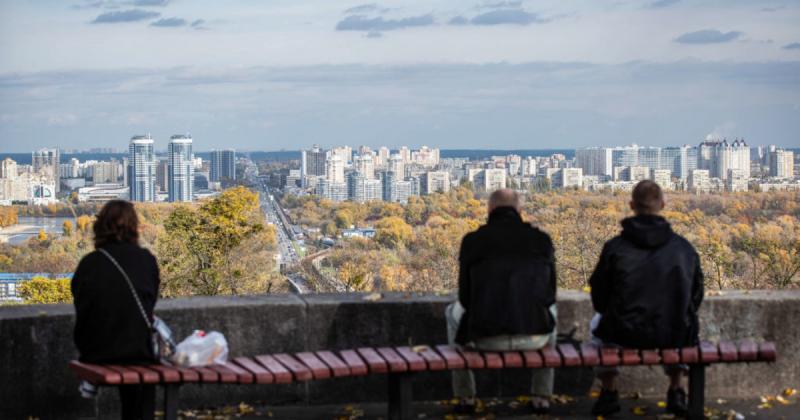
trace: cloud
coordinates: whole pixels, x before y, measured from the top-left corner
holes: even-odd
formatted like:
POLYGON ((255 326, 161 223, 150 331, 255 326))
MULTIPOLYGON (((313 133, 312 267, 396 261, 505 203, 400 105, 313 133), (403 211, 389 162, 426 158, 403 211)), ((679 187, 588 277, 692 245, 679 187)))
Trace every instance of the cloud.
POLYGON ((453 25, 467 25, 470 21, 464 17, 460 15, 454 17, 449 20, 448 24, 453 25))
POLYGON ((119 11, 114 11, 101 14, 94 19, 91 23, 93 24, 116 23, 136 22, 153 18, 160 16, 160 13, 138 9, 129 9, 131 10, 119 11))
POLYGON ((383 36, 382 32, 376 31, 369 31, 366 36, 368 38, 379 38, 383 37, 383 36))
POLYGON ((488 3, 477 6, 478 9, 499 9, 516 8, 520 8, 522 5, 522 1, 516 0, 518 1, 500 1, 492 3, 488 3))
POLYGON ((185 26, 189 23, 185 19, 173 17, 171 18, 163 18, 158 20, 151 23, 150 26, 157 27, 180 27, 185 26))
POLYGON ((374 3, 364 4, 356 6, 347 9, 342 13, 347 14, 352 14, 375 13, 381 13, 389 11, 389 9, 381 7, 374 3))
POLYGON ((800 50, 800 42, 795 42, 793 43, 788 44, 784 46, 783 45, 783 49, 790 50, 800 50))
POLYGON ((723 43, 732 41, 740 37, 743 33, 739 31, 722 32, 714 29, 708 29, 704 30, 700 30, 683 34, 673 40, 678 43, 689 44, 700 44, 723 43))
POLYGON ((47 126, 68 126, 73 125, 78 122, 78 117, 71 113, 56 113, 58 114, 49 115, 47 118, 47 126))
POLYGON ((541 18, 538 14, 519 9, 501 9, 487 12, 473 17, 470 22, 474 25, 495 25, 506 24, 527 25, 535 23, 547 23, 549 20, 541 18))
POLYGON ((197 27, 202 25, 205 24, 205 20, 201 19, 197 19, 197 20, 192 21, 191 26, 193 27, 197 27))
POLYGON ((646 6, 646 8, 653 9, 658 9, 667 7, 675 4, 679 2, 681 0, 656 0, 646 6))
POLYGON ((170 0, 133 0, 129 3, 136 6, 147 7, 158 6, 162 7, 167 6, 170 0))
POLYGON ((386 31, 414 27, 430 26, 436 22, 431 14, 426 15, 415 16, 398 19, 385 19, 381 17, 369 18, 362 15, 353 15, 349 16, 336 24, 336 31, 386 31))

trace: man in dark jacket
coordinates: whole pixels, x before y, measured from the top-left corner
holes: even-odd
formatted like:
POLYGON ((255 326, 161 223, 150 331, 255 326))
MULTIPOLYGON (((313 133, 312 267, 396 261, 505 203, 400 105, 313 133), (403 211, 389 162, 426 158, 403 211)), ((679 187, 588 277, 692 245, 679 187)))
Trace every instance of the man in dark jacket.
MULTIPOLYGON (((622 233, 605 244, 597 266, 590 280, 592 303, 597 314, 593 320, 591 328, 594 341, 599 344, 642 349, 675 348, 696 344, 698 340, 698 323, 697 312, 703 297, 703 277, 698 254, 687 240, 674 232, 667 221, 659 215, 665 204, 661 188, 650 180, 638 183, 634 188, 630 205, 636 216, 622 220, 622 233)), ((617 369, 599 368, 596 372, 602 383, 601 394, 592 411, 594 415, 606 416, 620 410, 616 381, 617 369)), ((686 415, 686 394, 681 385, 686 366, 677 366, 665 370, 671 381, 667 398, 667 411, 677 415, 686 415)))
MULTIPOLYGON (((555 343, 556 325, 555 299, 556 295, 556 275, 552 242, 547 234, 523 221, 520 215, 520 200, 517 193, 508 189, 500 189, 490 196, 488 223, 465 236, 461 243, 458 301, 447 307, 448 334, 450 342, 473 348, 496 351, 538 349, 555 343)), ((552 392, 553 378, 552 369, 534 370, 532 390, 532 410, 537 413, 546 413, 549 408, 548 399, 552 392)), ((471 371, 453 371, 454 395, 461 400, 455 411, 466 413, 474 410, 475 384, 471 371)))

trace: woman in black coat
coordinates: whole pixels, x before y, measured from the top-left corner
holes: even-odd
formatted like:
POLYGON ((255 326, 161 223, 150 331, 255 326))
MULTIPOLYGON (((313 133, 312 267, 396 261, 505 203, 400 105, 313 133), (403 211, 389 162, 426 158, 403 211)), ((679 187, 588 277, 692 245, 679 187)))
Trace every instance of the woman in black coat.
MULTIPOLYGON (((80 361, 92 363, 151 363, 155 361, 148 327, 125 279, 113 262, 99 250, 104 250, 113 257, 129 277, 148 317, 152 320, 160 282, 158 265, 154 256, 138 244, 138 217, 132 203, 118 200, 108 202, 100 211, 93 226, 95 251, 83 257, 74 274, 71 285, 76 314, 74 337, 80 361)), ((124 419, 132 419, 153 417, 155 388, 151 386, 128 385, 119 387, 124 419)))

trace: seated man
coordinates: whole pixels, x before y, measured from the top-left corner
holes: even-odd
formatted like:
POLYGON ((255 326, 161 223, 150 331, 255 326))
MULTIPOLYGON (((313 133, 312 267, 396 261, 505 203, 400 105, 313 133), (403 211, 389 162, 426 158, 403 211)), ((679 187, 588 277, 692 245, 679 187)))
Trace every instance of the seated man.
MULTIPOLYGON (((697 312, 703 297, 703 277, 698 254, 687 240, 673 232, 668 222, 658 214, 666 206, 661 188, 654 182, 648 180, 638 183, 634 188, 630 205, 636 216, 622 220, 622 233, 605 244, 597 266, 589 281, 593 306, 597 313, 590 328, 596 344, 642 349, 675 348, 698 344, 698 323, 697 312)), ((616 381, 618 370, 614 368, 597 368, 596 373, 602 383, 601 393, 592 410, 593 415, 605 416, 620 411, 616 381)), ((686 393, 681 386, 681 378, 687 370, 687 366, 666 366, 665 373, 671 378, 667 397, 667 411, 673 414, 683 416, 687 413, 686 393)))
MULTIPOLYGON (((472 348, 495 351, 539 349, 547 345, 554 346, 556 338, 556 314, 555 310, 556 280, 553 245, 548 235, 522 220, 520 214, 520 200, 517 192, 502 188, 491 195, 488 206, 488 223, 465 236, 461 243, 458 301, 448 306, 446 312, 449 342, 472 348)), ((470 370, 453 371, 454 395, 461 400, 455 411, 465 414, 475 411, 475 378, 470 370)), ((548 368, 534 371, 533 377, 531 406, 535 414, 549 412, 549 398, 552 393, 553 371, 548 368)))

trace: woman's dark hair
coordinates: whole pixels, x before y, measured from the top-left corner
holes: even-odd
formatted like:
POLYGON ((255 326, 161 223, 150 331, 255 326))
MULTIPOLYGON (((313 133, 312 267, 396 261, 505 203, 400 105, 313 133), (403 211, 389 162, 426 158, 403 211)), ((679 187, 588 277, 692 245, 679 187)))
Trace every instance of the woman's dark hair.
POLYGON ((95 248, 99 248, 112 243, 125 243, 138 244, 138 217, 133 204, 130 202, 122 200, 111 200, 105 204, 101 210, 97 215, 93 227, 95 248))

